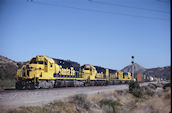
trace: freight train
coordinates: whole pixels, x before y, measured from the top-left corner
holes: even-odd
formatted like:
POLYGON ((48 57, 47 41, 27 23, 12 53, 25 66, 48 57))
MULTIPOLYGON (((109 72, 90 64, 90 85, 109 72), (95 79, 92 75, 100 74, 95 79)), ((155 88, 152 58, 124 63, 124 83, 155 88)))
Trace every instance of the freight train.
POLYGON ((81 86, 90 86, 107 85, 111 84, 111 85, 119 83, 124 83, 128 82, 132 80, 132 74, 128 72, 124 72, 110 69, 106 69, 98 66, 93 66, 89 64, 86 64, 82 66, 75 62, 54 59, 46 56, 37 56, 33 58, 27 64, 22 66, 21 68, 17 70, 16 79, 16 89, 25 89, 46 88, 62 87, 81 86))

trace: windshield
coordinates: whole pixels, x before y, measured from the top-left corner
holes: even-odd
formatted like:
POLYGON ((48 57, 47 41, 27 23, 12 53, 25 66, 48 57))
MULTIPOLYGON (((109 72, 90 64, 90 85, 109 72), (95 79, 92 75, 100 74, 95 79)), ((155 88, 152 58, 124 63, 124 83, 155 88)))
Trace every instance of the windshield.
POLYGON ((84 70, 91 70, 88 68, 84 68, 84 70))
POLYGON ((36 61, 36 58, 33 58, 30 63, 31 64, 43 64, 43 61, 36 61))

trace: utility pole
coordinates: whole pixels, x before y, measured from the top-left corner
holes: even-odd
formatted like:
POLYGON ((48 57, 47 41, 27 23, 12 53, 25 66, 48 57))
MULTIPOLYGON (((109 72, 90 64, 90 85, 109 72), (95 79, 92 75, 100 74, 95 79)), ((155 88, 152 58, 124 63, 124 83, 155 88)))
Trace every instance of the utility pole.
POLYGON ((132 64, 132 78, 134 81, 134 56, 131 56, 132 60, 131 62, 132 64))

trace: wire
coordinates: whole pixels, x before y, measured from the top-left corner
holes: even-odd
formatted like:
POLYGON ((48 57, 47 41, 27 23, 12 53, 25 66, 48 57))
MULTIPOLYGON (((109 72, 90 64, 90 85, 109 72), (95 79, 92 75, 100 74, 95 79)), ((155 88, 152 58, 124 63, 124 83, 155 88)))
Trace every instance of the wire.
POLYGON ((169 20, 165 18, 150 17, 145 16, 133 15, 122 13, 116 12, 112 12, 100 10, 94 9, 82 8, 71 6, 65 5, 61 5, 52 3, 44 2, 36 1, 32 1, 32 3, 43 5, 51 6, 56 7, 68 8, 78 10, 92 12, 101 13, 115 15, 119 15, 126 16, 135 17, 149 19, 164 20, 169 20))
POLYGON ((87 0, 90 2, 103 5, 114 6, 120 7, 131 8, 137 9, 141 10, 150 11, 156 12, 165 13, 169 14, 170 13, 165 11, 153 9, 142 8, 138 7, 130 6, 119 4, 107 2, 98 1, 94 0, 87 0))
POLYGON ((159 2, 166 3, 170 3, 170 1, 160 0, 156 0, 159 2))

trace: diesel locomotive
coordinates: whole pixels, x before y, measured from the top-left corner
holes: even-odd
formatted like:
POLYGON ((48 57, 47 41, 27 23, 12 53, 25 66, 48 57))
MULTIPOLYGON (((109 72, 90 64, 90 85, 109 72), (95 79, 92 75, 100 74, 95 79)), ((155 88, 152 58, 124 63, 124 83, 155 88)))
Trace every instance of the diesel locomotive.
POLYGON ((63 60, 58 60, 44 56, 37 56, 33 58, 28 63, 24 65, 19 69, 17 70, 16 79, 16 89, 26 89, 45 88, 64 87, 68 87, 75 86, 73 87, 80 86, 90 86, 103 85, 107 85, 111 84, 111 85, 119 83, 124 83, 128 82, 132 80, 132 76, 130 72, 125 72, 104 68, 97 66, 93 66, 89 64, 86 64, 82 66, 75 62, 71 62, 70 60, 65 61, 63 60))

